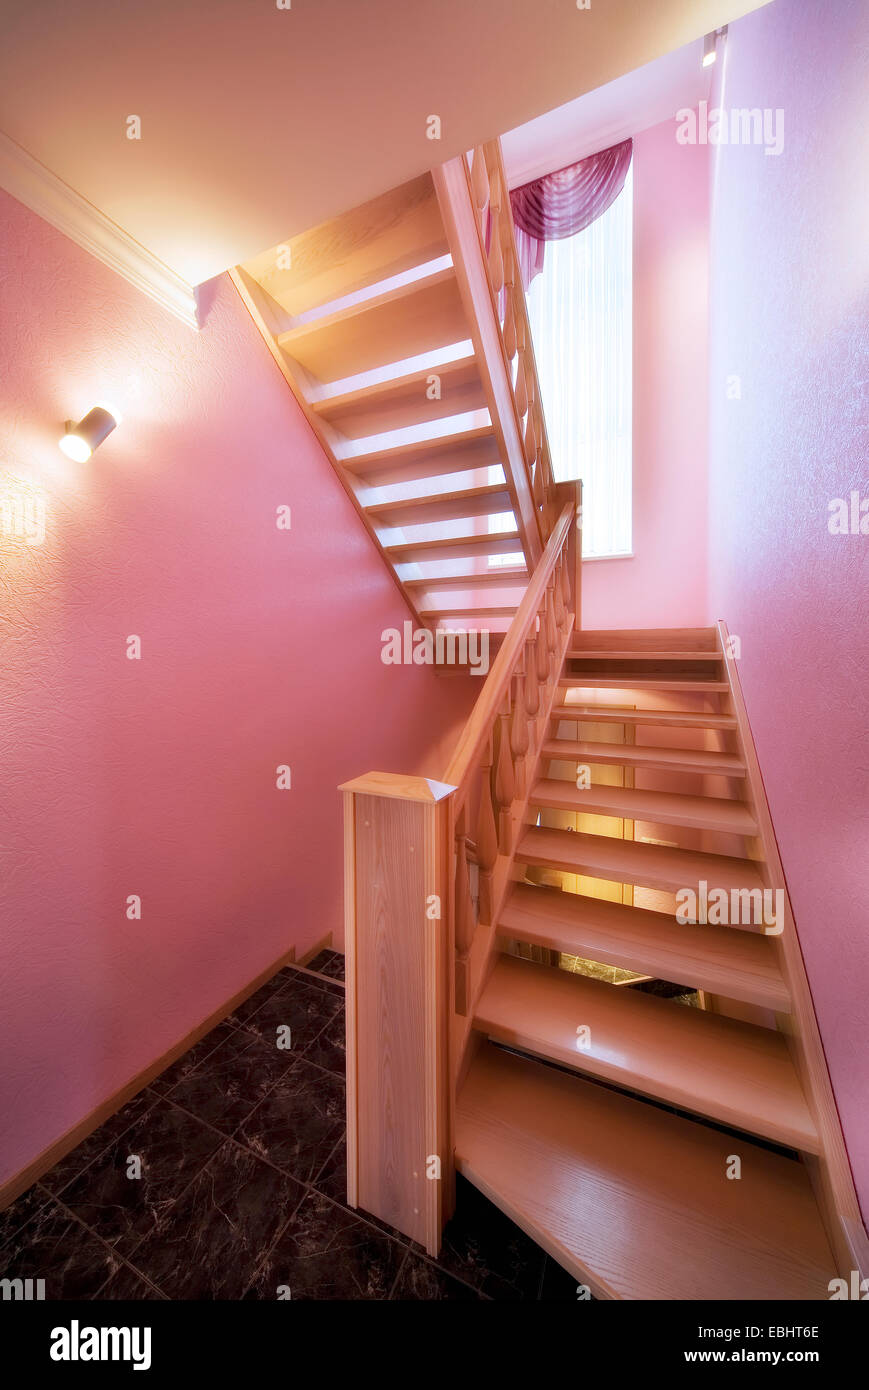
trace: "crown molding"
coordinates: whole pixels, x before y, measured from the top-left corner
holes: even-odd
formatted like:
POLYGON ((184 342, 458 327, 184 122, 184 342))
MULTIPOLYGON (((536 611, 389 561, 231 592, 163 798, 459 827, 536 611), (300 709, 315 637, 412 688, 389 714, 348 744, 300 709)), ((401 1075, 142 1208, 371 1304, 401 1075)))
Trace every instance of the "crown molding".
POLYGON ((196 290, 122 229, 7 136, 0 131, 0 186, 47 222, 189 326, 198 330, 199 322, 196 290))

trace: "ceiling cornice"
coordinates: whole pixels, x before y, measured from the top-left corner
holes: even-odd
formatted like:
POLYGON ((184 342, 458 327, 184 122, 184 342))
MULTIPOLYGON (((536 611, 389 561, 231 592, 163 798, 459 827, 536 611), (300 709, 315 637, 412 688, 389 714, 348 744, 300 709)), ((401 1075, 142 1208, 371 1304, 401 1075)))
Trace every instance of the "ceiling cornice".
POLYGON ((199 324, 196 289, 7 136, 0 131, 0 187, 189 326, 198 330, 199 324))

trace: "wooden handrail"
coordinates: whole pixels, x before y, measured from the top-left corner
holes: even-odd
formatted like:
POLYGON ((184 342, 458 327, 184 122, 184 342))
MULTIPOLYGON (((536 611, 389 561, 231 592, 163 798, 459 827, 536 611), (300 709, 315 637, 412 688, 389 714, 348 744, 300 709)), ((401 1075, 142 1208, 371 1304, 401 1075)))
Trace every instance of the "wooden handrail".
POLYGON ((565 503, 503 642, 468 721, 464 728, 443 779, 446 783, 459 788, 459 799, 499 710, 530 631, 537 618, 549 580, 575 518, 575 506, 571 503, 565 503))

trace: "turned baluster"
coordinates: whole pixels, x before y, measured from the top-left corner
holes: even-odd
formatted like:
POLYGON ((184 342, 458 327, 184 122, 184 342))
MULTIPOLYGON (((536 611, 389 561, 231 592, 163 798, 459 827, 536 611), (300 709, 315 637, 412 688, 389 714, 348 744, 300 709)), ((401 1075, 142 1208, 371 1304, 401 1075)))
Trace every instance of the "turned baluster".
POLYGON ((476 918, 471 888, 470 871, 467 852, 467 837, 465 831, 467 813, 464 807, 457 821, 455 848, 456 852, 454 896, 455 942, 455 1011, 462 1016, 466 1015, 470 1004, 469 967, 469 955, 476 926, 476 918))
POLYGON ((471 892, 470 875, 467 853, 467 838, 463 831, 457 831, 456 838, 455 916, 455 938, 456 950, 459 955, 466 956, 470 949, 473 938, 475 925, 473 901, 471 892))
POLYGON ((514 302, 512 288, 505 288, 505 310, 503 328, 503 341, 508 360, 512 361, 517 352, 514 302))
POLYGON ((530 745, 529 728, 524 695, 524 673, 518 670, 514 677, 514 695, 511 722, 510 741, 514 759, 514 766, 516 781, 516 794, 521 803, 524 799, 527 791, 526 778, 527 774, 526 761, 530 745))
POLYGON ((565 613, 569 616, 570 609, 571 587, 567 552, 563 552, 560 575, 562 592, 562 597, 565 613))
POLYGON ((565 607, 561 579, 561 571, 563 567, 563 560, 560 556, 555 566, 553 590, 555 622, 559 631, 563 628, 565 616, 565 607))
POLYGON ((502 855, 509 855, 512 849, 512 806, 515 794, 515 776, 510 745, 510 717, 509 700, 506 700, 504 709, 498 717, 498 751, 495 772, 495 794, 499 809, 499 850, 502 855))
POLYGON ((536 649, 536 659, 538 686, 545 686, 548 681, 550 660, 545 628, 545 597, 544 602, 539 611, 539 626, 535 645, 536 649))
POLYGON ((486 208, 489 201, 489 183, 483 147, 479 146, 474 150, 471 174, 471 184, 473 197, 482 233, 485 237, 485 222, 486 208))
MULTIPOLYGON (((525 351, 524 346, 519 344, 517 334, 517 369, 515 389, 515 398, 517 410, 520 418, 524 416, 528 408, 528 402, 526 386, 525 351)), ((518 319, 515 320, 518 328, 518 319)))
POLYGON ((492 764, 493 760, 492 739, 490 735, 480 770, 480 802, 478 811, 476 844, 479 869, 479 921, 487 923, 491 922, 492 904, 492 876, 498 853, 498 840, 492 796, 492 764))
POLYGON ((504 271, 502 245, 501 216, 501 189, 498 169, 492 169, 489 180, 491 220, 488 263, 491 284, 496 294, 500 293, 504 283, 504 271))
POLYGON ((541 452, 538 444, 533 467, 532 486, 532 492, 535 504, 538 510, 542 509, 545 503, 545 490, 542 473, 541 460, 541 452))
POLYGON ((537 637, 531 637, 526 641, 525 654, 525 698, 526 710, 530 720, 536 720, 540 707, 539 676, 537 668, 537 637))
POLYGON ((546 640, 550 658, 550 670, 554 680, 556 673, 555 667, 558 658, 557 651, 559 644, 559 636, 558 629, 555 619, 555 601, 554 603, 552 580, 547 588, 546 605, 546 640))
POLYGON ((533 468, 536 452, 536 438, 533 400, 529 405, 526 421, 524 441, 527 464, 529 470, 533 468))

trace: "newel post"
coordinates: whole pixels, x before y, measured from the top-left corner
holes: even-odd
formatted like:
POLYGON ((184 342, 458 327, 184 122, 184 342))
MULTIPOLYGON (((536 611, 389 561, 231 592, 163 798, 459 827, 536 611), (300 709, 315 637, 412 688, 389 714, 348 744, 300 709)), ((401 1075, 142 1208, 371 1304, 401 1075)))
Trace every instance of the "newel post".
POLYGON ((449 1056, 450 993, 453 955, 451 805, 455 788, 429 779, 372 772, 343 785, 344 802, 347 1061, 347 1169, 348 1203, 369 1212, 437 1254, 454 1199, 453 1140, 449 1056))

